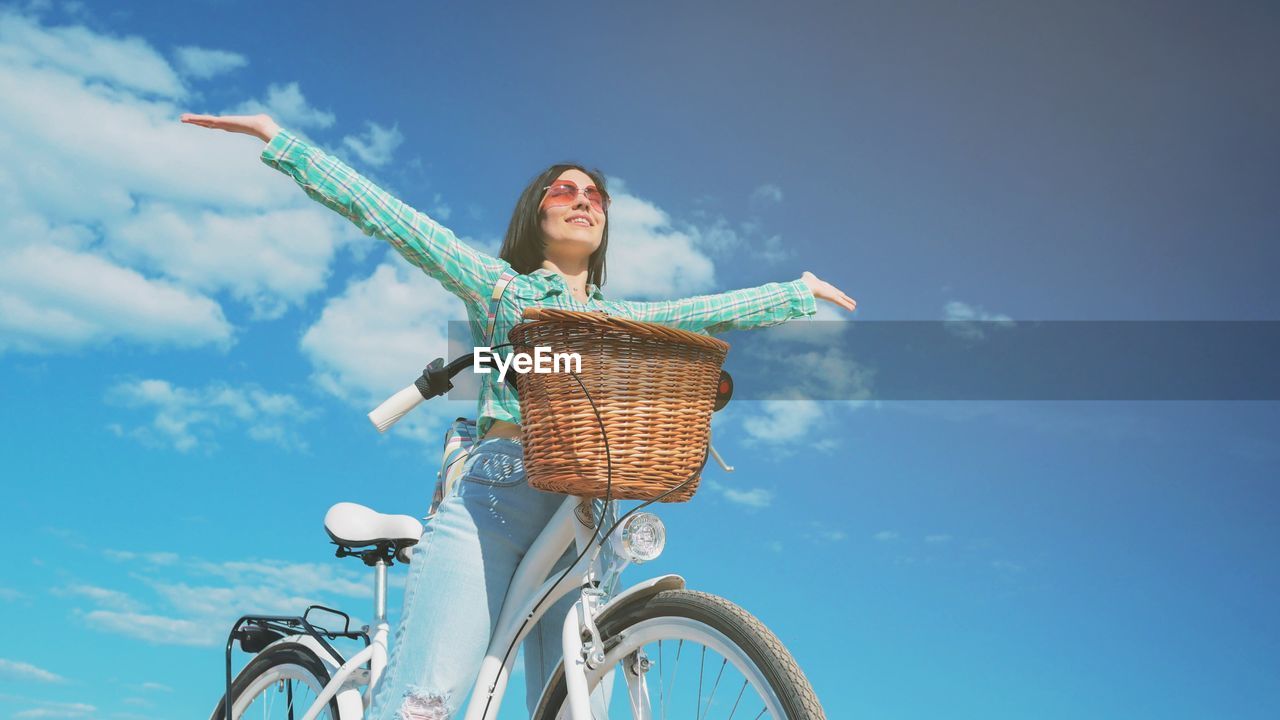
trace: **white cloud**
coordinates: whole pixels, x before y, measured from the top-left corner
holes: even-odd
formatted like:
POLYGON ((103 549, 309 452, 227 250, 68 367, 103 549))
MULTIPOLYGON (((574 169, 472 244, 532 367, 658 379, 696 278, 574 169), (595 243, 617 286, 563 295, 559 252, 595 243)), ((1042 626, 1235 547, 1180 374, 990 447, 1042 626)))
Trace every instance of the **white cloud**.
POLYGON ((221 634, 224 640, 228 625, 219 629, 208 626, 203 621, 177 618, 141 613, 122 612, 105 610, 93 610, 82 616, 86 624, 96 629, 122 634, 158 644, 204 646, 215 644, 217 635, 221 634))
POLYGON ((270 84, 265 98, 246 101, 228 110, 224 114, 249 114, 266 113, 282 126, 288 128, 323 129, 332 126, 337 119, 333 113, 315 108, 307 100, 296 81, 284 84, 270 84))
MULTIPOLYGON (((396 257, 379 265, 369 277, 351 283, 341 295, 328 301, 318 321, 305 332, 300 347, 315 369, 313 378, 322 389, 366 411, 415 380, 430 359, 443 355, 451 359, 465 350, 461 348, 448 349, 448 322, 465 319, 463 303, 444 289, 438 282, 396 257)), ((474 414, 475 403, 449 402, 439 397, 409 415, 395 427, 401 432, 412 434, 433 443, 439 441, 440 421, 461 414, 474 414)))
POLYGON ((0 63, 52 68, 88 80, 104 81, 128 90, 174 98, 181 98, 187 93, 179 78, 161 55, 140 38, 118 38, 98 33, 81 26, 42 28, 30 19, 9 11, 0 11, 0 63))
POLYGON ((873 539, 879 542, 889 542, 897 540, 900 536, 898 532, 890 530, 883 530, 872 535, 873 539))
POLYGON ((248 60, 245 56, 234 52, 190 46, 176 48, 175 57, 182 73, 188 76, 200 79, 207 79, 248 65, 248 60))
POLYGON ((73 584, 55 591, 59 594, 82 596, 91 600, 101 606, 122 611, 133 611, 140 608, 139 603, 125 592, 84 584, 73 584))
POLYGON ((139 687, 144 690, 159 692, 173 692, 172 688, 164 684, 156 682, 149 681, 147 682, 143 682, 139 687))
MULTIPOLYGON (((0 351, 48 352, 119 340, 153 345, 228 346, 233 332, 213 294, 225 292, 249 305, 258 317, 273 317, 321 288, 338 244, 358 234, 346 221, 307 198, 290 179, 261 166, 252 139, 178 124, 185 93, 165 58, 140 39, 116 39, 82 27, 45 28, 36 20, 3 11, 0 20, 0 146, 0 322, 0 351)), ((267 98, 314 125, 326 123, 325 114, 311 109, 296 87, 282 86, 267 98)))
POLYGON ((294 428, 297 422, 307 419, 311 415, 292 395, 270 393, 255 385, 237 387, 221 383, 213 383, 201 388, 177 387, 165 380, 150 379, 118 383, 107 391, 107 400, 124 407, 141 408, 155 413, 149 424, 120 432, 150 444, 165 444, 185 453, 198 447, 215 447, 214 430, 231 426, 243 427, 249 436, 256 440, 273 442, 287 448, 305 448, 306 444, 294 428))
POLYGON ((66 682, 65 678, 52 672, 28 663, 0 658, 0 675, 21 681, 30 681, 50 683, 59 683, 66 682))
POLYGON ((227 561, 216 563, 204 561, 192 561, 190 570, 205 575, 222 578, 237 585, 284 588, 296 593, 308 594, 327 592, 350 597, 365 597, 370 595, 370 584, 364 576, 342 569, 332 564, 294 563, 275 560, 256 560, 251 561, 227 561))
POLYGON ((97 713, 97 707, 86 703, 70 702, 40 701, 39 707, 17 712, 11 716, 16 719, 35 718, 80 718, 92 716, 97 713))
POLYGON ((45 351, 120 339, 147 344, 168 344, 187 347, 205 345, 228 346, 233 333, 219 306, 208 298, 185 290, 173 283, 150 280, 136 271, 112 263, 95 255, 67 250, 59 247, 30 245, 8 253, 0 252, 0 350, 45 351))
MULTIPOLYGON (((618 189, 614 194, 609 215, 608 275, 606 279, 607 296, 611 298, 665 298, 682 297, 711 289, 715 281, 713 261, 699 248, 697 233, 674 228, 668 214, 652 203, 618 189)), ((615 186, 624 187, 620 180, 612 180, 615 186)))
POLYGON ((774 493, 764 488, 741 488, 729 486, 714 480, 707 480, 706 483, 708 488, 722 495, 727 501, 753 509, 760 509, 768 507, 772 504, 774 493))
POLYGON ((17 712, 12 717, 16 719, 39 718, 80 718, 90 716, 98 711, 95 706, 82 703, 50 703, 44 706, 17 712))
MULTIPOLYGON (((391 160, 393 152, 401 145, 404 139, 397 126, 387 128, 372 122, 367 122, 367 131, 361 135, 349 135, 344 137, 342 141, 344 147, 350 150, 363 162, 376 167, 384 166, 391 160)), ((447 212, 440 218, 447 219, 447 212)))
POLYGON ((948 534, 931 534, 924 537, 926 543, 935 544, 945 544, 951 542, 954 538, 948 534))
POLYGON ((959 301, 952 301, 945 304, 943 312, 945 323, 944 328, 955 335, 973 340, 979 340, 985 337, 984 327, 1009 328, 1014 327, 1015 323, 1010 316, 1004 314, 990 313, 979 306, 975 306, 959 301))
POLYGON ((807 434, 815 436, 822 428, 825 411, 818 402, 808 399, 779 399, 758 401, 758 412, 743 419, 742 426, 750 438, 756 441, 775 445, 793 442, 807 434))
POLYGON ((810 530, 804 533, 804 536, 811 541, 820 542, 838 542, 847 538, 847 533, 841 529, 832 528, 819 521, 810 521, 810 530))
POLYGON ((225 289, 252 308, 257 318, 277 318, 291 305, 301 304, 308 295, 322 289, 337 247, 351 232, 334 224, 333 219, 306 207, 233 214, 203 210, 196 212, 169 204, 147 204, 115 227, 110 246, 112 254, 136 266, 157 270, 191 288, 209 292, 225 289))
POLYGON ((124 551, 109 549, 104 549, 103 554, 112 560, 121 561, 129 561, 137 559, 144 559, 150 563, 156 565, 171 565, 177 562, 179 557, 176 553, 168 552, 161 552, 139 553, 128 551, 124 551))
MULTIPOLYGON (((113 607, 113 593, 80 593, 97 604, 97 608, 77 613, 85 624, 98 630, 124 635, 161 645, 214 646, 226 641, 226 630, 237 617, 248 613, 295 614, 312 604, 334 605, 334 596, 366 599, 372 596, 372 588, 366 577, 352 569, 331 564, 293 563, 268 559, 216 562, 187 557, 176 571, 167 572, 163 579, 135 575, 153 592, 155 609, 136 605, 132 608, 113 607)), ((152 690, 168 690, 162 685, 147 682, 142 688, 152 690)), ((130 559, 145 559, 157 553, 135 553, 130 559)))
POLYGON ((768 204, 777 204, 783 202, 783 193, 781 189, 777 184, 767 183, 756 187, 751 194, 751 201, 755 203, 768 204))

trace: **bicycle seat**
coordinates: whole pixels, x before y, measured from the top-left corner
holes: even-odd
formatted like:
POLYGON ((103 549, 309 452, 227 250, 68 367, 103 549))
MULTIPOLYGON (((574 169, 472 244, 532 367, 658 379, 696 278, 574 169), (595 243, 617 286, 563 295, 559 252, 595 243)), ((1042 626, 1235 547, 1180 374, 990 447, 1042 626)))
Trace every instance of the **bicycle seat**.
POLYGON ((415 545, 423 533, 423 525, 413 516, 383 514, 356 503, 340 502, 331 507, 326 514, 324 522, 326 532, 337 545, 352 548, 391 544, 398 550, 415 545))

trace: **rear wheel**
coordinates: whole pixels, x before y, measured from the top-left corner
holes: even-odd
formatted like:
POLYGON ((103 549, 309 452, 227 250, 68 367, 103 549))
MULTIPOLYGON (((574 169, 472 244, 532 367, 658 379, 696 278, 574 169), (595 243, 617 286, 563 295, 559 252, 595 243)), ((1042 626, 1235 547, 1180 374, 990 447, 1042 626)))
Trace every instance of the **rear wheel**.
MULTIPOLYGON (((665 718, 822 720, 826 717, 806 677, 778 638, 753 616, 728 600, 705 593, 671 589, 607 617, 599 626, 606 650, 605 661, 597 670, 588 670, 588 684, 593 696, 593 710, 599 718, 665 718)), ((557 720, 569 717, 563 663, 551 678, 535 718, 557 720)))
MULTIPOLYGON (((325 665, 311 649, 296 643, 283 643, 265 649, 251 660, 233 681, 231 690, 232 702, 231 719, 250 718, 277 718, 291 720, 303 717, 331 679, 325 665)), ((336 699, 332 699, 317 717, 329 720, 339 720, 340 716, 336 699)), ((222 720, 226 718, 224 696, 210 720, 222 720)))

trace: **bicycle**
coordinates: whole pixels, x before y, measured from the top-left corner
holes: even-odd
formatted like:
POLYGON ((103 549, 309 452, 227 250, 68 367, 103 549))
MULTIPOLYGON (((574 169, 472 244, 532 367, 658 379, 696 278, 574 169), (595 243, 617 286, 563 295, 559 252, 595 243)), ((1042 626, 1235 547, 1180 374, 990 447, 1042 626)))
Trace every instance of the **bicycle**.
MULTIPOLYGON (((665 529, 655 514, 638 512, 645 503, 623 515, 607 532, 587 527, 575 517, 582 502, 590 509, 590 499, 568 496, 540 534, 516 570, 468 704, 465 720, 496 719, 515 658, 514 649, 555 601, 576 589, 582 594, 563 621, 563 658, 545 685, 532 719, 602 720, 611 715, 615 698, 634 720, 677 718, 779 718, 809 720, 826 718, 811 685, 783 644, 757 619, 725 598, 686 589, 684 579, 675 573, 648 579, 616 593, 619 576, 627 565, 657 558, 665 543, 665 529), (558 577, 547 577, 571 541, 577 544, 578 560, 558 577), (682 654, 687 668, 698 662, 698 678, 676 687, 682 654), (613 541, 616 561, 601 563, 601 547, 613 541), (707 671, 707 651, 720 656, 720 662, 707 671), (701 647, 684 654, 685 645, 701 647)), ((386 614, 387 569, 397 561, 406 564, 424 529, 416 517, 382 514, 354 503, 338 503, 326 513, 325 525, 339 557, 358 557, 374 570, 374 614, 372 628, 350 629, 350 617, 338 610, 311 605, 301 617, 249 615, 235 622, 226 644, 226 688, 211 720, 235 720, 256 716, 340 720, 362 719, 386 664, 390 629, 386 614), (340 637, 363 640, 365 647, 346 660, 329 642, 340 637), (341 631, 314 625, 310 615, 318 610, 346 618, 341 631), (232 679, 232 650, 236 642, 254 658, 232 679)), ((469 353, 446 365, 433 361, 419 381, 386 401, 369 416, 382 430, 419 403, 449 391, 451 378, 474 361, 469 353)), ((728 402, 733 386, 725 372, 714 409, 720 410, 728 402)), ((726 472, 734 470, 710 447, 708 452, 726 472)))

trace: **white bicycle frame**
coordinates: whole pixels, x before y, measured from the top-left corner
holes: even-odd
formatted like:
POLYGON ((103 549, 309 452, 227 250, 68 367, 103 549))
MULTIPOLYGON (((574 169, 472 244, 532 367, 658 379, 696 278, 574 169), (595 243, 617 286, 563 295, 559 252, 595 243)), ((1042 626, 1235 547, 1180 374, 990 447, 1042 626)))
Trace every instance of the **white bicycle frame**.
MULTIPOLYGON (((516 655, 506 651, 521 642, 554 603, 577 587, 583 594, 563 620, 562 643, 564 672, 570 720, 593 720, 587 673, 597 676, 606 656, 595 621, 606 605, 619 604, 630 596, 684 587, 684 579, 674 574, 641 582, 611 598, 608 593, 627 563, 624 559, 609 568, 600 568, 600 540, 575 517, 578 504, 591 500, 569 495, 549 521, 516 569, 473 690, 464 720, 495 720, 501 704, 516 655), (547 577, 573 540, 581 558, 569 571, 547 577)), ((375 618, 370 644, 347 661, 335 656, 309 635, 295 635, 276 641, 303 643, 327 664, 331 678, 301 720, 312 720, 335 698, 342 720, 362 719, 385 668, 390 627, 386 619, 386 562, 380 560, 375 566, 375 618)), ((371 421, 381 433, 425 399, 417 384, 405 387, 368 414, 371 421)), ((652 720, 644 673, 624 672, 634 720, 652 720)), ((600 679, 601 698, 607 707, 615 670, 611 666, 600 679)), ((709 452, 725 471, 732 471, 712 446, 709 452)))
MULTIPOLYGON (((684 581, 675 575, 642 582, 610 599, 605 591, 626 563, 608 568, 600 568, 600 541, 577 519, 575 510, 583 498, 567 497, 531 546, 515 572, 473 690, 465 720, 494 720, 497 716, 516 655, 506 650, 524 639, 549 607, 562 597, 578 588, 583 594, 564 619, 562 641, 569 716, 572 720, 592 720, 587 674, 604 657, 603 645, 594 621, 605 605, 638 592, 652 591, 653 586, 683 587, 684 581), (572 540, 583 557, 567 574, 563 571, 547 577, 572 540), (584 646, 583 636, 591 638, 584 646)), ((363 718, 386 665, 390 627, 386 618, 386 562, 375 564, 375 615, 371 643, 349 659, 336 658, 309 635, 293 635, 272 644, 294 642, 306 645, 329 666, 331 678, 301 720, 313 720, 336 698, 342 720, 363 718)), ((635 719, 650 720, 644 674, 624 672, 635 719)), ((598 687, 607 706, 613 670, 609 669, 598 687)))

